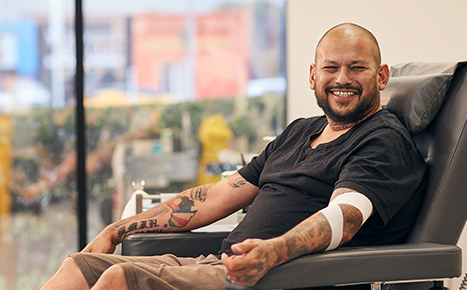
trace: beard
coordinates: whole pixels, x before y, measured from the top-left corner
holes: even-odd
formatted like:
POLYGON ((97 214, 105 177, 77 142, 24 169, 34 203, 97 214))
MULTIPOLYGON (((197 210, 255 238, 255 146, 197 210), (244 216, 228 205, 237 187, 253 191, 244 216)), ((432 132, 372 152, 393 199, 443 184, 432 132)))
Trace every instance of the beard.
MULTIPOLYGON (((356 123, 360 121, 365 118, 368 113, 379 104, 379 98, 377 89, 376 84, 366 96, 362 96, 362 91, 360 88, 349 86, 327 86, 324 90, 324 95, 315 90, 315 95, 318 105, 328 117, 332 120, 337 123, 356 123), (357 91, 358 97, 358 102, 355 108, 342 114, 333 109, 329 102, 328 95, 331 90, 337 90, 335 89, 352 90, 357 91)), ((349 102, 343 102, 338 105, 341 107, 349 106, 349 102)))

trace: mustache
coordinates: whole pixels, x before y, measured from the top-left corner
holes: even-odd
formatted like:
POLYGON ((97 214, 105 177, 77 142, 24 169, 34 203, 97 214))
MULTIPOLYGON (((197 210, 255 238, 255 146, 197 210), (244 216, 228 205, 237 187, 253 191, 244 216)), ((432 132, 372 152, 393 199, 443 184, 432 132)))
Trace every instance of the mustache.
POLYGON ((327 95, 331 90, 353 90, 357 92, 360 96, 362 93, 362 92, 361 88, 348 85, 349 86, 336 86, 328 85, 330 86, 326 86, 324 90, 327 95))

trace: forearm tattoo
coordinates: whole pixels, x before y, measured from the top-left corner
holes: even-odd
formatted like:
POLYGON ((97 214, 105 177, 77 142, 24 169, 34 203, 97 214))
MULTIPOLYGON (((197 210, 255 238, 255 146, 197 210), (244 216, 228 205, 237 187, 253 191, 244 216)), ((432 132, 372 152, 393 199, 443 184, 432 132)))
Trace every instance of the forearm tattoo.
MULTIPOLYGON (((114 228, 117 231, 119 239, 123 239, 123 237, 131 233, 153 233, 162 232, 164 228, 182 228, 186 226, 197 212, 195 209, 194 211, 195 201, 205 202, 210 192, 215 183, 196 187, 183 192, 165 203, 159 205, 153 209, 140 215, 138 221, 131 222, 123 221, 116 224, 114 228)), ((228 185, 233 188, 239 188, 247 183, 240 175, 234 175, 234 177, 230 176, 228 181, 228 185)))
POLYGON ((256 263, 252 264, 253 268, 244 275, 243 280, 247 285, 253 285, 257 282, 258 276, 261 277, 265 275, 271 268, 282 263, 282 256, 283 256, 278 247, 268 247, 259 252, 256 263))
MULTIPOLYGON (((324 251, 330 243, 332 236, 332 232, 329 224, 326 218, 321 214, 314 214, 311 218, 304 221, 284 235, 286 246, 286 261, 306 254, 324 251)), ((358 231, 362 222, 362 216, 359 210, 351 205, 343 204, 340 205, 344 218, 342 243, 349 242, 358 231)))
POLYGON ((286 253, 285 258, 288 260, 310 253, 324 251, 331 240, 331 232, 330 227, 325 216, 320 214, 318 215, 314 215, 310 220, 306 220, 290 231, 284 236, 286 241, 286 253))
MULTIPOLYGON (((162 216, 171 210, 164 204, 160 204, 150 213, 151 217, 147 219, 144 219, 130 223, 128 226, 125 224, 121 224, 121 222, 116 225, 118 228, 118 236, 121 240, 125 236, 130 233, 154 233, 163 231, 159 228, 158 219, 153 217, 157 217, 162 216)), ((142 214, 142 218, 143 217, 149 214, 142 214)))
POLYGON ((197 212, 197 210, 193 210, 194 205, 194 201, 189 198, 189 197, 178 195, 176 198, 172 199, 167 202, 172 211, 167 223, 162 226, 167 228, 167 226, 174 227, 184 227, 191 219, 197 212))
POLYGON ((133 222, 128 225, 121 225, 118 229, 118 235, 120 239, 130 233, 155 233, 162 232, 164 228, 180 228, 185 227, 197 212, 198 211, 193 209, 194 205, 194 200, 199 200, 203 202, 205 200, 208 190, 212 185, 207 186, 202 186, 191 190, 190 196, 178 195, 175 198, 171 199, 165 203, 159 205, 149 212, 143 213, 139 221, 133 222), (143 217, 148 215, 152 216, 147 219, 143 217), (166 217, 169 212, 170 214, 169 218, 166 217))

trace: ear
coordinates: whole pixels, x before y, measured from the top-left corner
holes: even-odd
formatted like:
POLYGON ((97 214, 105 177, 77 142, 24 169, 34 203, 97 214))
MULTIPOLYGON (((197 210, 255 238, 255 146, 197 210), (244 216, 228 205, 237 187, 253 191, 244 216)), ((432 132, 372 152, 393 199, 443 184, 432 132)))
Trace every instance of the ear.
POLYGON ((315 90, 315 82, 316 68, 315 64, 312 63, 309 68, 310 72, 309 78, 310 88, 311 90, 315 90))
POLYGON ((378 87, 380 91, 384 90, 389 80, 390 74, 389 66, 386 64, 382 64, 378 69, 378 87))

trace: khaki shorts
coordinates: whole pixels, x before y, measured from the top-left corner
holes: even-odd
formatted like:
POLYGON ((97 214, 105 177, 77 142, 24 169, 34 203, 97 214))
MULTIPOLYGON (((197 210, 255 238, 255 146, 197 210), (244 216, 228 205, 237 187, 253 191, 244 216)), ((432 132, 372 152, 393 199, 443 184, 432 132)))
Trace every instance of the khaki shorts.
POLYGON ((128 290, 172 290, 176 289, 183 290, 211 290, 225 289, 224 284, 225 275, 224 268, 220 260, 214 254, 207 257, 201 256, 197 258, 179 258, 170 254, 161 256, 141 257, 136 257, 102 254, 77 253, 71 256, 80 269, 90 287, 94 285, 105 270, 114 265, 120 265, 125 273, 126 283, 128 290))

